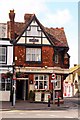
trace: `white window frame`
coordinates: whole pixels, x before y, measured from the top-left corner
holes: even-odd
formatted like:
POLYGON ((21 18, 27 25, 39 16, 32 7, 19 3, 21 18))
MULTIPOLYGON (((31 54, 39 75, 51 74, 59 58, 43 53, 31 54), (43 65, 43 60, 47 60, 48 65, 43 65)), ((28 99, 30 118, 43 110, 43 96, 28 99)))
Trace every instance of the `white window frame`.
POLYGON ((1 59, 3 55, 5 58, 5 60, 4 61, 0 61, 0 63, 6 63, 6 55, 7 57, 6 52, 7 48, 5 47, 0 47, 1 54, 0 52, 1 59), (2 53, 2 49, 6 50, 5 51, 5 53, 2 53))
POLYGON ((7 90, 7 84, 9 84, 11 88, 11 79, 9 78, 2 78, 0 79, 4 79, 4 81, 0 80, 0 91, 11 91, 9 90, 11 89, 7 90), (3 90, 2 84, 4 84, 4 88, 3 90))
POLYGON ((40 74, 35 74, 34 77, 34 88, 37 90, 49 90, 49 75, 46 75, 47 74, 43 75, 44 74, 38 75, 40 74), (43 88, 40 88, 39 84, 40 86, 40 82, 43 83, 43 88), (44 85, 45 81, 47 84, 48 85, 44 85), (36 81, 38 84, 39 85, 36 85, 36 81), (43 79, 40 79, 41 76, 43 79), (37 80, 35 79, 37 76, 37 80), (46 76, 46 80, 45 77, 45 76, 46 76))
POLYGON ((29 61, 37 62, 41 62, 41 48, 26 48, 26 61, 31 62, 29 61))
POLYGON ((61 75, 56 75, 56 81, 54 83, 54 90, 61 90, 61 75))
POLYGON ((55 63, 56 63, 60 62, 58 60, 58 54, 56 52, 55 57, 55 63))

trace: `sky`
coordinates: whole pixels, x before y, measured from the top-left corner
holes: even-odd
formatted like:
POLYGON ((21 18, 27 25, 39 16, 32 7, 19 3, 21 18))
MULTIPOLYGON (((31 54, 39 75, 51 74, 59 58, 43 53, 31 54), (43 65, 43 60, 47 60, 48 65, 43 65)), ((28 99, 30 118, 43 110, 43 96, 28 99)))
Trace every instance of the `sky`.
POLYGON ((68 52, 70 56, 70 67, 72 67, 75 65, 73 64, 78 64, 78 0, 20 0, 7 0, 7 3, 6 0, 0 0, 0 23, 4 23, 10 20, 8 15, 10 10, 14 9, 16 14, 15 19, 16 22, 24 22, 24 14, 27 13, 32 13, 36 14, 36 15, 38 19, 43 25, 43 26, 48 27, 54 27, 52 28, 60 27, 58 28, 64 27, 64 29, 66 36, 69 47, 69 51, 68 52))

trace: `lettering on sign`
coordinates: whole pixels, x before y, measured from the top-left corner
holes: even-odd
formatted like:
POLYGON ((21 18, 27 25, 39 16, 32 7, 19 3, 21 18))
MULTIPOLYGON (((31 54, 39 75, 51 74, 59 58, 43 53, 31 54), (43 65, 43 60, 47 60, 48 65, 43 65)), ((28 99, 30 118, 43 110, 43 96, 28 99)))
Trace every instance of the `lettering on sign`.
POLYGON ((29 42, 39 42, 39 40, 37 39, 29 39, 29 42))

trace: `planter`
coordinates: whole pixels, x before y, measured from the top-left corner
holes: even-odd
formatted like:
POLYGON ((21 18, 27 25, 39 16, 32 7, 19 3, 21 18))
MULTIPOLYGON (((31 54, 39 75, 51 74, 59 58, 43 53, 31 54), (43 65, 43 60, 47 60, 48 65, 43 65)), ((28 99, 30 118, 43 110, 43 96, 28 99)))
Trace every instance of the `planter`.
POLYGON ((50 96, 52 95, 48 92, 45 92, 44 95, 44 102, 48 102, 48 96, 52 97, 50 96))
POLYGON ((30 102, 33 102, 34 100, 34 92, 31 90, 30 89, 29 98, 30 102))

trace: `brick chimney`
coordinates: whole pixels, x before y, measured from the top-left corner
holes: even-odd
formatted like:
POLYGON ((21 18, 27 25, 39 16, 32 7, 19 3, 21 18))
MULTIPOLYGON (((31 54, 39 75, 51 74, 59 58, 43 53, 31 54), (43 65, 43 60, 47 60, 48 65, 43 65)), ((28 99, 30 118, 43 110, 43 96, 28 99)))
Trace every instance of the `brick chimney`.
POLYGON ((11 40, 15 39, 15 32, 14 28, 15 28, 14 24, 14 20, 15 16, 14 10, 10 10, 9 16, 10 22, 10 32, 9 30, 10 34, 10 38, 11 40))
POLYGON ((27 23, 29 22, 32 16, 33 15, 35 14, 25 14, 24 17, 24 22, 27 23))

